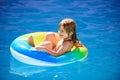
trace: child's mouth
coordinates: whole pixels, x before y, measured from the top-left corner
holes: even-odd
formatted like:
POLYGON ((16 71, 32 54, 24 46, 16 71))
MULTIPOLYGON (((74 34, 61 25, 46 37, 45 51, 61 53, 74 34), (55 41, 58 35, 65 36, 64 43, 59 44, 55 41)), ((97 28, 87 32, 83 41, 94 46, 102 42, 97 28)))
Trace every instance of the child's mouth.
POLYGON ((63 35, 60 35, 61 38, 63 35))

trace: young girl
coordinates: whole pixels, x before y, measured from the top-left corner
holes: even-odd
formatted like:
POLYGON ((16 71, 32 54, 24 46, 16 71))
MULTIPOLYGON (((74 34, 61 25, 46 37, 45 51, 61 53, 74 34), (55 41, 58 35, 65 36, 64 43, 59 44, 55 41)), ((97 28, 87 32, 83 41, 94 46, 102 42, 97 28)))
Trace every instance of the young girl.
MULTIPOLYGON (((36 46, 35 47, 38 51, 43 50, 50 54, 54 56, 59 56, 65 53, 66 52, 72 51, 71 50, 73 46, 80 47, 84 46, 83 45, 77 38, 76 33, 76 24, 74 20, 70 19, 64 19, 59 23, 59 27, 58 34, 53 32, 49 33, 48 32, 43 43, 36 46)), ((32 36, 30 36, 28 40, 28 43, 33 46, 34 46, 34 44, 32 36)))

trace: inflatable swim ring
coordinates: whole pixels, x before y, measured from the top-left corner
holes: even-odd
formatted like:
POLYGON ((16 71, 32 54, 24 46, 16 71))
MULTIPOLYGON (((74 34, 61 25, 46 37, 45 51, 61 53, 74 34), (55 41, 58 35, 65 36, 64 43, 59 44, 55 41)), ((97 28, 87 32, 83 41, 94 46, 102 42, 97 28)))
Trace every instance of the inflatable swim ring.
POLYGON ((15 39, 12 43, 10 47, 10 50, 13 57, 20 61, 24 63, 35 65, 42 66, 58 66, 67 64, 72 63, 76 61, 78 61, 82 60, 86 57, 88 52, 86 47, 84 46, 85 47, 74 48, 70 51, 72 52, 68 52, 58 57, 53 56, 49 54, 44 51, 31 50, 32 46, 29 45, 27 41, 28 37, 32 35, 35 40, 34 39, 35 44, 39 44, 42 43, 47 32, 34 32, 36 33, 31 33, 23 35, 15 39))

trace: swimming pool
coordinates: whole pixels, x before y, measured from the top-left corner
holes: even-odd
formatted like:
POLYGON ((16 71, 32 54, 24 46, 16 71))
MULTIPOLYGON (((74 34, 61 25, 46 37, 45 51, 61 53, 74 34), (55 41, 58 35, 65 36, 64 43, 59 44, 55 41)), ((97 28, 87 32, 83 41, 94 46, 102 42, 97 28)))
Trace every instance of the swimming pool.
POLYGON ((46 1, 38 0, 28 0, 30 1, 18 0, 14 1, 10 0, 9 1, 5 0, 1 0, 0 3, 0 36, 1 34, 0 41, 0 80, 33 80, 87 80, 119 80, 120 72, 119 73, 120 67, 120 59, 119 61, 120 55, 120 49, 119 51, 120 40, 119 35, 120 37, 120 7, 119 0, 98 0, 100 1, 94 0, 44 0, 46 1), (14 59, 11 55, 9 48, 12 41, 17 37, 24 34, 32 32, 43 31, 53 31, 57 32, 57 28, 58 24, 63 18, 71 18, 75 20, 77 24, 77 35, 80 40, 86 45, 89 51, 88 56, 86 59, 80 62, 75 62, 75 63, 62 66, 52 67, 34 66, 25 64, 18 61, 14 59))

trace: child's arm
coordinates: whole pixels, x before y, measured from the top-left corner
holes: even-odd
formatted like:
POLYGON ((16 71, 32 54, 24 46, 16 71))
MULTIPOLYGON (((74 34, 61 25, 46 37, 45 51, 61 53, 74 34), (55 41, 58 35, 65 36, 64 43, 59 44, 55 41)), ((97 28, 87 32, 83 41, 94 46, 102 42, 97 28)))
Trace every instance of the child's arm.
POLYGON ((56 50, 48 49, 48 48, 44 46, 39 46, 35 48, 38 50, 44 50, 48 53, 54 56, 59 56, 68 51, 69 46, 70 46, 72 45, 68 42, 66 42, 63 44, 62 45, 59 49, 55 51, 56 50))

